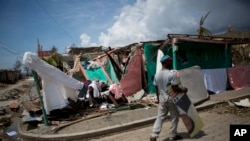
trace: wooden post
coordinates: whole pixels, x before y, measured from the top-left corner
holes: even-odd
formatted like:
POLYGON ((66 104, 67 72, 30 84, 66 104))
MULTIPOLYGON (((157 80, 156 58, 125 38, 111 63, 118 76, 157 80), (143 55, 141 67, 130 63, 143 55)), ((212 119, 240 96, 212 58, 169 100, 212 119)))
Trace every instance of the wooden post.
POLYGON ((224 51, 225 57, 225 68, 229 67, 227 65, 227 56, 228 58, 227 54, 228 44, 226 42, 225 47, 225 53, 224 51))
POLYGON ((85 70, 81 65, 80 67, 81 71, 83 74, 86 80, 88 80, 89 79, 87 74, 86 74, 85 70))
POLYGON ((98 57, 97 60, 99 64, 100 65, 102 70, 104 74, 108 80, 110 84, 114 84, 113 83, 111 79, 105 70, 103 66, 102 66, 100 61, 98 57))

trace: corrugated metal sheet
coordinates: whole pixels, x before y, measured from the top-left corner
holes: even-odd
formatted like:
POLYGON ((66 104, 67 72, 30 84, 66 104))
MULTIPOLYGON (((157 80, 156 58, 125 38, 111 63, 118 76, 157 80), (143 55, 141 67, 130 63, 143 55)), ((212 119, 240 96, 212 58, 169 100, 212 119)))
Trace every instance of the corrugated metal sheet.
POLYGON ((247 38, 250 39, 250 31, 245 31, 241 30, 243 31, 237 30, 231 30, 229 29, 228 31, 223 34, 219 35, 216 36, 219 37, 232 38, 247 39, 247 38))
POLYGON ((135 53, 128 66, 128 71, 126 75, 122 78, 120 82, 122 90, 125 96, 130 96, 134 94, 142 89, 142 56, 141 51, 139 47, 137 47, 135 53))
POLYGON ((78 55, 81 51, 83 54, 88 53, 93 53, 102 52, 102 47, 91 47, 87 48, 79 47, 71 47, 69 52, 67 53, 73 55, 78 55))
POLYGON ((192 67, 180 70, 180 78, 182 85, 183 86, 188 88, 188 90, 187 94, 192 102, 195 104, 199 103, 209 98, 209 96, 206 89, 203 78, 203 73, 202 75, 201 68, 199 66, 196 66, 192 67))

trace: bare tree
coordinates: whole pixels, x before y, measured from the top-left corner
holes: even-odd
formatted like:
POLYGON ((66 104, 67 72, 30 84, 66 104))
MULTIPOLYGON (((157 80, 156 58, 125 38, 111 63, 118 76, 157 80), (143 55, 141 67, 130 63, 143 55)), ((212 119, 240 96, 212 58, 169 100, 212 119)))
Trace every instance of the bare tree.
POLYGON ((22 65, 21 61, 19 60, 18 59, 14 65, 13 69, 16 70, 20 70, 20 69, 22 65))
POLYGON ((51 50, 52 54, 57 53, 57 48, 53 45, 52 49, 51 50))
POLYGON ((29 70, 31 69, 26 66, 24 66, 24 69, 26 73, 26 76, 29 76, 31 70, 29 70))

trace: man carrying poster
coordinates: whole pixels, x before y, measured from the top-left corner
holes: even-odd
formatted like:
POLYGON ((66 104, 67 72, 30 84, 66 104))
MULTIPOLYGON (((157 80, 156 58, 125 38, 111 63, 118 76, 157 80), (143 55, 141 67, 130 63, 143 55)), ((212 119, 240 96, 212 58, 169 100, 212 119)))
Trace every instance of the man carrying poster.
POLYGON ((170 112, 171 120, 172 124, 171 125, 169 136, 170 140, 177 140, 182 138, 181 136, 177 135, 177 127, 179 119, 179 114, 176 106, 173 102, 173 96, 177 93, 185 93, 187 92, 187 88, 181 87, 180 89, 179 85, 179 81, 177 80, 177 76, 172 72, 169 70, 172 66, 172 59, 170 56, 166 55, 161 58, 162 69, 158 72, 156 74, 154 78, 154 83, 156 90, 157 99, 159 103, 158 108, 158 114, 154 124, 153 127, 152 133, 150 139, 152 141, 156 141, 161 131, 162 127, 162 125, 167 116, 168 112, 170 112), (170 85, 173 90, 174 91, 168 91, 168 89, 170 85))

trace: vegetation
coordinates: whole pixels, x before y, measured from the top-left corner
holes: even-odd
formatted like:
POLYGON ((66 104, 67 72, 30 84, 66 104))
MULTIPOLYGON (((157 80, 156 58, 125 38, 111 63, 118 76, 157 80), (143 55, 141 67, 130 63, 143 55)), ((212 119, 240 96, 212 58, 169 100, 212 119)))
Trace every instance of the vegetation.
POLYGON ((203 25, 205 21, 205 20, 210 13, 209 11, 206 15, 201 17, 198 30, 197 29, 198 33, 198 38, 204 38, 206 36, 212 36, 212 33, 207 29, 203 26, 203 25))
POLYGON ((41 58, 49 64, 56 67, 57 68, 61 70, 63 70, 63 61, 65 60, 63 56, 61 54, 57 53, 57 49, 54 45, 51 50, 51 55, 47 57, 43 57, 41 58))
POLYGON ((20 70, 20 69, 22 65, 21 61, 19 60, 17 60, 13 68, 15 71, 20 70))
POLYGON ((242 45, 236 45, 232 47, 232 62, 235 66, 239 66, 239 65, 243 66, 246 65, 250 65, 250 46, 249 44, 246 44, 242 45))
POLYGON ((25 75, 27 76, 31 75, 31 69, 26 66, 24 66, 24 71, 27 73, 25 75))

